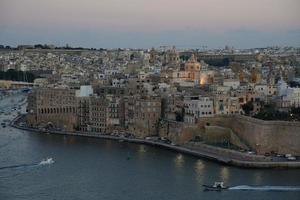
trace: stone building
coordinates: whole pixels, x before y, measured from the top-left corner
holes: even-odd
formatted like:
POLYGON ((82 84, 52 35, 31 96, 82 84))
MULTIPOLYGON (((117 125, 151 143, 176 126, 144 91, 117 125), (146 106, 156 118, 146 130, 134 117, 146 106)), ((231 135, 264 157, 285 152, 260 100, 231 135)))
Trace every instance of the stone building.
POLYGON ((197 119, 204 117, 210 117, 214 116, 214 108, 213 99, 209 97, 195 96, 191 96, 189 97, 185 97, 184 102, 184 109, 185 113, 184 118, 184 122, 193 124, 194 123, 195 123, 197 119))
POLYGON ((124 102, 122 97, 120 97, 113 95, 107 95, 106 98, 107 105, 106 110, 107 114, 106 117, 107 131, 109 132, 113 132, 114 130, 118 130, 123 129, 124 125, 124 102))
POLYGON ((240 113, 241 108, 240 101, 239 97, 233 97, 227 94, 219 94, 214 96, 214 111, 216 115, 225 115, 236 114, 240 113))
POLYGON ((94 93, 98 95, 99 96, 103 95, 104 96, 109 95, 122 96, 124 95, 126 91, 125 92, 125 88, 120 87, 106 86, 99 86, 99 85, 94 87, 94 93))
POLYGON ((278 108, 284 108, 286 109, 292 107, 300 107, 300 88, 295 88, 288 86, 288 84, 282 79, 278 81, 277 86, 277 92, 276 103, 278 108))
POLYGON ((148 96, 140 97, 142 96, 137 96, 134 98, 134 102, 135 106, 133 112, 134 114, 133 119, 131 124, 129 124, 129 130, 138 137, 142 137, 141 138, 152 135, 157 135, 158 133, 158 124, 161 117, 161 98, 157 96, 148 96))
POLYGON ((163 112, 164 118, 168 120, 181 121, 183 121, 184 109, 184 100, 182 95, 169 95, 164 101, 163 112))
POLYGON ((186 63, 185 62, 184 69, 185 73, 185 77, 182 78, 185 80, 192 81, 196 81, 200 83, 200 76, 201 64, 198 62, 197 61, 193 53, 192 55, 186 63))
POLYGON ((179 54, 174 46, 172 49, 166 51, 164 55, 163 61, 163 65, 164 65, 168 68, 177 68, 177 67, 179 63, 179 54))
POLYGON ((28 124, 32 126, 45 127, 53 127, 62 129, 70 131, 74 129, 76 125, 77 121, 76 117, 77 109, 77 104, 75 96, 75 89, 43 88, 39 89, 36 89, 31 92, 28 97, 28 105, 27 109, 28 113, 27 120, 28 124))
POLYGON ((89 98, 89 118, 88 131, 102 133, 106 133, 107 131, 107 118, 108 112, 107 114, 108 103, 107 99, 103 96, 93 96, 89 98))
POLYGON ((146 86, 150 84, 151 85, 152 85, 152 81, 150 77, 145 77, 147 78, 129 78, 127 83, 126 85, 126 89, 125 94, 128 95, 139 94, 143 95, 147 95, 147 90, 146 86))
POLYGON ((78 126, 79 130, 83 131, 87 131, 101 133, 105 134, 113 132, 115 130, 120 130, 124 125, 124 116, 123 112, 124 108, 122 99, 114 95, 109 95, 103 96, 105 95, 98 96, 94 95, 89 97, 78 97, 78 113, 77 111, 78 119, 78 126))
POLYGON ((77 109, 77 124, 76 129, 82 131, 88 131, 89 127, 90 106, 90 98, 93 94, 93 90, 91 86, 89 85, 85 85, 87 86, 82 86, 79 88, 81 89, 76 91, 77 109))
POLYGON ((170 68, 161 70, 161 72, 160 77, 162 82, 172 83, 177 82, 181 82, 179 83, 186 82, 192 82, 196 84, 200 84, 204 84, 206 82, 205 78, 207 78, 208 74, 203 74, 202 77, 200 72, 201 68, 201 64, 197 61, 193 53, 192 55, 189 59, 185 64, 181 64, 180 67, 174 68, 170 68), (202 79, 202 83, 201 82, 201 77, 202 79))
POLYGON ((77 102, 78 106, 77 111, 77 124, 76 129, 82 131, 87 131, 89 130, 90 114, 90 97, 77 97, 77 102))
POLYGON ((149 53, 150 53, 149 63, 151 64, 155 64, 159 59, 158 52, 153 48, 152 48, 149 53))

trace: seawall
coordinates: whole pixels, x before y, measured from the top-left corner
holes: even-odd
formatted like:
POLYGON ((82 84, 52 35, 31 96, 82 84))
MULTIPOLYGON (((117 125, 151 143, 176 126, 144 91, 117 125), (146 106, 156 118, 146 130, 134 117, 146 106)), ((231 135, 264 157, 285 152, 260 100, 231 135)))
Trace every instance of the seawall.
POLYGON ((250 147, 255 150, 258 154, 262 154, 274 152, 274 153, 285 154, 300 155, 300 122, 274 121, 266 121, 244 116, 238 115, 234 115, 232 116, 218 116, 211 118, 202 118, 198 123, 198 127, 203 127, 208 124, 214 126, 219 126, 229 128, 241 139, 250 147))
MULTIPOLYGON (((98 133, 78 132, 49 131, 43 132, 37 129, 18 126, 16 122, 20 119, 21 116, 19 116, 10 123, 12 127, 20 129, 37 133, 42 133, 62 135, 67 135, 85 137, 90 137, 103 139, 116 140, 133 143, 149 145, 167 149, 178 152, 194 156, 199 158, 203 158, 214 161, 229 165, 246 168, 300 168, 300 162, 296 161, 282 161, 278 162, 272 161, 268 161, 264 159, 256 159, 255 155, 252 158, 254 159, 238 159, 223 155, 223 151, 216 147, 210 146, 207 148, 201 148, 193 149, 186 146, 177 146, 156 141, 140 139, 121 137, 112 136, 108 135, 102 135, 98 133)), ((252 156, 245 154, 245 156, 250 157, 252 156)), ((241 156, 236 158, 242 158, 241 156)))

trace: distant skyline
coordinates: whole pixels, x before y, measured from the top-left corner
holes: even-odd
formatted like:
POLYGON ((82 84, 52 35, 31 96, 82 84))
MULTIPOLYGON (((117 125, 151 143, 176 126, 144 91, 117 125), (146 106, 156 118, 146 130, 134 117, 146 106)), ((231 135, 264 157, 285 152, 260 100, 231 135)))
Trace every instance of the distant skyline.
POLYGON ((272 46, 300 46, 300 0, 188 0, 182 1, 174 0, 59 0, 0 0, 0 44, 15 46, 21 44, 51 44, 62 46, 68 44, 73 46, 113 48, 117 47, 132 48, 149 48, 164 45, 173 45, 180 47, 200 48, 204 46, 211 48, 218 48, 227 45, 239 48, 246 48, 272 46))

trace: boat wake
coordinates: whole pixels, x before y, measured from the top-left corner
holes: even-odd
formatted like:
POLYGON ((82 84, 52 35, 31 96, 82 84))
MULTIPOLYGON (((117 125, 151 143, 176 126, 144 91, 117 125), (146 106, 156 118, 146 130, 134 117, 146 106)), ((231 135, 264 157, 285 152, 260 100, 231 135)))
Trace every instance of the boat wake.
POLYGON ((53 158, 48 158, 46 159, 45 159, 38 163, 28 164, 15 165, 9 166, 0 167, 0 170, 9 169, 14 169, 27 167, 31 167, 40 166, 53 164, 55 161, 54 162, 53 158))
POLYGON ((247 190, 264 191, 300 191, 300 186, 251 186, 245 185, 241 185, 239 186, 229 187, 228 190, 247 190))

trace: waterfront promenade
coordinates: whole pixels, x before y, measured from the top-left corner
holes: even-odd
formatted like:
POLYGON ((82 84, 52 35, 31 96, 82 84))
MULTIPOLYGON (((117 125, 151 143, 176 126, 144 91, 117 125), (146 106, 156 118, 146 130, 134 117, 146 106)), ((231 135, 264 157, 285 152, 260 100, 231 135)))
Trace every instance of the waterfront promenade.
POLYGON ((257 155, 251 155, 244 153, 232 150, 225 149, 208 145, 202 144, 196 148, 190 144, 184 145, 174 145, 165 143, 161 141, 141 139, 135 138, 122 137, 109 135, 104 135, 99 133, 83 132, 75 132, 58 131, 50 130, 44 131, 34 128, 19 126, 17 122, 19 122, 23 116, 19 116, 10 122, 10 126, 23 130, 37 133, 48 134, 66 135, 84 137, 90 137, 103 139, 114 140, 126 142, 149 145, 158 147, 163 148, 181 153, 188 154, 197 157, 219 162, 224 164, 229 165, 245 168, 296 168, 300 169, 300 161, 273 161, 268 157, 257 155))

